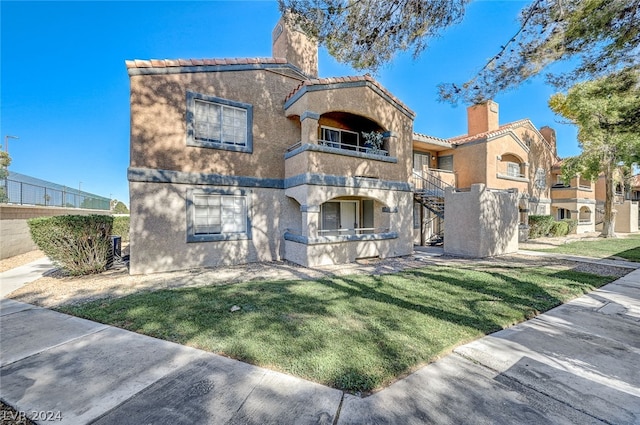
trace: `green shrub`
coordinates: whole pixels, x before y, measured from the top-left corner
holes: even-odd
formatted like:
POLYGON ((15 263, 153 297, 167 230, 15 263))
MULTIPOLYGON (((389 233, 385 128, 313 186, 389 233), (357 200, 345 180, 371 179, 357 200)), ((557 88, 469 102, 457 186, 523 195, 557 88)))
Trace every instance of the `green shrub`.
POLYGON ((574 232, 577 228, 578 224, 578 220, 576 219, 564 219, 560 221, 567 222, 568 228, 567 234, 570 234, 574 232))
POLYGON ((531 215, 528 217, 529 221, 529 238, 532 239, 545 236, 550 233, 551 228, 555 222, 554 218, 550 215, 531 215))
POLYGON ((124 242, 129 240, 130 216, 113 216, 113 225, 112 234, 117 235, 122 237, 122 241, 124 242))
POLYGON ((56 265, 72 275, 81 275, 101 272, 107 268, 108 261, 111 248, 111 232, 113 224, 113 217, 102 215, 67 215, 29 219, 28 223, 33 241, 56 265))
POLYGON ((568 223, 564 221, 555 221, 552 226, 550 230, 551 237, 552 236, 557 237, 567 235, 569 227, 568 223))

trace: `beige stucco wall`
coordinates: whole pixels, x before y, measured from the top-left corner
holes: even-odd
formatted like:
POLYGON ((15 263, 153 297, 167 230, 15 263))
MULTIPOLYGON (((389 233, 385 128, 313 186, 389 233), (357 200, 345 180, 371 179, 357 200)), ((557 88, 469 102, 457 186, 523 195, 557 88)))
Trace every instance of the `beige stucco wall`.
POLYGON ((639 211, 638 206, 638 202, 630 201, 626 201, 621 204, 615 204, 614 207, 617 212, 615 222, 615 231, 622 233, 633 233, 639 231, 638 222, 638 217, 639 211))
POLYGON ((487 178, 487 148, 486 143, 473 143, 459 146, 455 149, 439 152, 438 156, 442 156, 453 155, 453 165, 458 188, 467 188, 476 183, 485 183, 487 178))
POLYGON ((518 192, 497 192, 489 191, 483 184, 474 184, 469 192, 454 192, 448 189, 445 195, 446 212, 444 249, 445 254, 470 257, 485 257, 517 252, 518 248, 518 192))
POLYGON ((291 241, 285 241, 285 245, 286 259, 295 263, 308 267, 350 263, 362 258, 368 258, 377 257, 382 258, 402 256, 411 254, 413 250, 412 245, 408 246, 397 239, 389 239, 387 240, 357 241, 311 245, 307 245, 291 241))
MULTIPOLYGON (((243 188, 250 198, 249 215, 251 222, 252 239, 247 240, 187 243, 187 228, 186 201, 188 189, 205 187, 182 184, 130 182, 131 213, 130 236, 130 274, 136 274, 263 261, 271 261, 283 259, 284 250, 282 237, 286 228, 299 226, 300 216, 299 205, 293 200, 285 196, 283 189, 243 188)), ((228 186, 219 189, 229 190, 228 186)))
POLYGON ((4 259, 38 249, 31 237, 27 221, 32 218, 66 215, 88 215, 92 214, 107 215, 111 215, 109 211, 37 206, 28 206, 0 204, 0 259, 4 259))
POLYGON ((285 96, 299 84, 299 80, 264 70, 188 73, 161 75, 130 75, 131 99, 131 166, 135 167, 203 173, 271 178, 284 178, 283 155, 286 149, 298 141, 300 137, 300 123, 298 119, 287 119, 282 112, 285 96), (186 126, 186 91, 199 93, 253 105, 253 153, 234 152, 217 149, 186 146, 187 131, 186 126))

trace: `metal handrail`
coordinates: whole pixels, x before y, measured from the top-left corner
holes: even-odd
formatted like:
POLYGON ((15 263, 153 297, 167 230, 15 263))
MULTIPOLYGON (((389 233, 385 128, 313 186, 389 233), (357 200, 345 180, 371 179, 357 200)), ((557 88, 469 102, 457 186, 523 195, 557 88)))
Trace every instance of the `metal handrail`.
POLYGON ((450 184, 432 174, 425 176, 419 173, 414 170, 413 173, 412 178, 416 192, 424 192, 428 193, 437 194, 440 196, 444 196, 445 188, 453 188, 453 185, 450 184))
POLYGON ((325 140, 318 140, 318 144, 324 146, 346 150, 350 150, 365 153, 384 156, 389 156, 388 151, 381 149, 358 145, 343 144, 343 143, 325 140))

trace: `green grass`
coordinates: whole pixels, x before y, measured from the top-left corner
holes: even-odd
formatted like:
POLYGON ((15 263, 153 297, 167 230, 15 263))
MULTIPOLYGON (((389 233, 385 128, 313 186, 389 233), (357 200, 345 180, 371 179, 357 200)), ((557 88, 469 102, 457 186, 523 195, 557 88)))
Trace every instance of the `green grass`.
POLYGON ((228 356, 254 364, 285 372, 351 392, 367 392, 383 386, 450 351, 456 346, 524 320, 613 280, 614 278, 548 268, 508 267, 477 270, 439 266, 389 275, 336 277, 312 281, 249 282, 225 285, 144 292, 120 298, 60 308, 65 312, 130 330, 228 356), (236 304, 242 309, 231 314, 230 308, 236 304))
POLYGON ((535 249, 538 251, 551 252, 572 255, 577 255, 600 258, 612 258, 617 257, 636 262, 640 262, 640 234, 635 234, 620 238, 604 238, 594 241, 577 241, 558 246, 558 247, 547 249, 535 249))

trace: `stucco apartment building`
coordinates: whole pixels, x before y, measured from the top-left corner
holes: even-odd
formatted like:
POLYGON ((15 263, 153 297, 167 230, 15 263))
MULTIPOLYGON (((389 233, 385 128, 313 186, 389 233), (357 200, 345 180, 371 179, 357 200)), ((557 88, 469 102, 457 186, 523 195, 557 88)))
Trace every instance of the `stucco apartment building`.
POLYGON ((411 173, 413 112, 370 76, 318 79, 317 45, 279 21, 273 32, 273 58, 126 61, 130 78, 131 146, 129 171, 131 216, 131 274, 284 259, 307 266, 351 262, 358 258, 400 256, 413 252, 412 218, 413 196, 409 179, 411 173), (378 134, 380 139, 367 140, 362 132, 378 134))
MULTIPOLYGON (((521 239, 526 237, 529 215, 552 215, 557 219, 574 218, 578 220, 577 233, 594 232, 596 204, 594 183, 579 177, 566 184, 561 180, 561 161, 557 154, 555 131, 549 127, 536 128, 530 120, 524 119, 501 125, 499 121, 499 105, 491 100, 485 103, 471 106, 467 110, 468 134, 448 139, 441 139, 421 134, 415 134, 413 144, 413 181, 418 193, 420 187, 431 188, 435 185, 450 186, 459 190, 467 190, 472 184, 483 184, 488 188, 500 190, 516 190, 518 194, 519 219, 522 230, 521 239)), ((416 213, 414 217, 414 238, 417 245, 440 240, 443 227, 441 211, 430 206, 428 201, 421 205, 416 201, 416 213)), ((426 193, 438 192, 427 188, 426 193)), ((473 225, 470 223, 460 223, 460 225, 473 225)), ((438 201, 434 195, 434 204, 438 201)))
MULTIPOLYGON (((279 21, 272 34, 272 58, 160 60, 127 60, 131 95, 131 157, 129 170, 131 217, 130 241, 132 274, 285 259, 306 266, 347 263, 362 258, 410 255, 414 245, 438 242, 444 228, 444 198, 446 190, 469 191, 478 183, 489 190, 514 192, 524 238, 529 214, 552 214, 559 219, 572 217, 580 220, 578 232, 593 231, 596 202, 593 183, 577 179, 567 186, 560 182, 554 130, 545 126, 539 130, 527 119, 500 125, 498 105, 491 101, 468 108, 468 133, 446 140, 412 132, 415 113, 370 76, 318 78, 317 44, 279 21)), ((460 228, 477 226, 473 218, 456 219, 460 228)))

